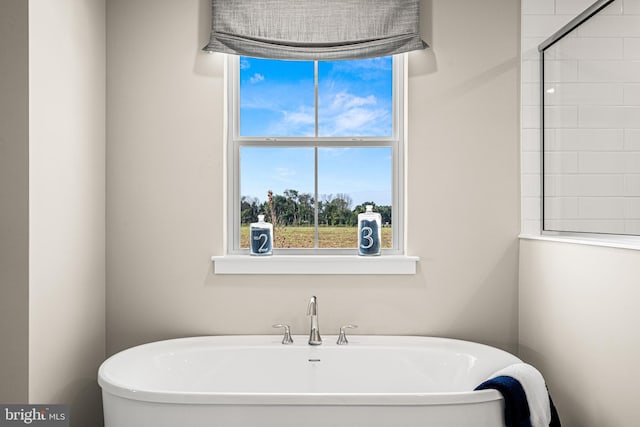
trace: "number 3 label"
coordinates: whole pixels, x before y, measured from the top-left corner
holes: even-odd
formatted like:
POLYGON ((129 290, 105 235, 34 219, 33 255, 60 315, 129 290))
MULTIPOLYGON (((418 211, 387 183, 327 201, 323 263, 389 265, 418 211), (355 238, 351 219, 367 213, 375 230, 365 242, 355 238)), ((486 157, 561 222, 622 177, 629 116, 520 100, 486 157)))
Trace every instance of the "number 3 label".
POLYGON ((373 231, 371 227, 362 227, 361 232, 361 236, 363 240, 363 242, 359 245, 363 249, 368 249, 372 247, 374 243, 374 240, 372 236, 373 235, 373 231), (368 241, 365 245, 364 240, 368 241))

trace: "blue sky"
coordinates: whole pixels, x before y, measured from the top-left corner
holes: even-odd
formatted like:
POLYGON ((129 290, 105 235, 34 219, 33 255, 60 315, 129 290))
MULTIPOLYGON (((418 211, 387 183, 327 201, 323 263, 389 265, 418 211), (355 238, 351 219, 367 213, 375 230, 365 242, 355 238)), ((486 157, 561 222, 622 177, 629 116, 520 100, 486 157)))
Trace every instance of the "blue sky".
MULTIPOLYGON (((240 65, 240 136, 315 136, 314 63, 301 61, 277 61, 242 57, 240 65)), ((318 72, 318 136, 389 136, 392 131, 392 59, 388 57, 354 61, 320 62, 318 72)), ((387 147, 365 147, 361 148, 319 148, 319 196, 341 193, 350 194, 355 205, 371 200, 383 205, 391 203, 391 149, 387 147)), ((243 147, 241 154, 241 195, 265 200, 267 189, 279 194, 289 188, 313 194, 314 184, 314 150, 310 148, 273 148, 243 147)))

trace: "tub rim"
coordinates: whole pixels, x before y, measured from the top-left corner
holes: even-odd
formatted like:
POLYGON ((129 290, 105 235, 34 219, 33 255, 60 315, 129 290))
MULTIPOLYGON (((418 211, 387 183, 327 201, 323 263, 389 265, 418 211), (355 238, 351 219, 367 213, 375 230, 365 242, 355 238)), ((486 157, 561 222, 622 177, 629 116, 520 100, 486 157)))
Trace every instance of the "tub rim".
MULTIPOLYGON (((397 406, 421 406, 475 404, 503 400, 502 394, 492 389, 473 391, 420 393, 281 393, 255 392, 182 392, 155 390, 133 389, 108 377, 106 373, 110 361, 123 356, 125 352, 153 347, 173 344, 182 341, 208 341, 214 338, 221 346, 245 348, 276 345, 281 346, 279 335, 212 335, 210 336, 193 336, 156 341, 133 346, 120 351, 107 358, 100 366, 98 372, 98 381, 103 393, 127 400, 152 403, 210 405, 303 405, 376 406, 382 405, 397 406)), ((516 356, 496 347, 471 341, 429 336, 403 335, 353 335, 349 338, 351 343, 377 347, 403 347, 416 348, 429 341, 459 345, 471 345, 486 348, 512 357, 514 362, 521 361, 516 356)), ((327 335, 323 347, 335 347, 335 336, 327 335)), ((306 336, 293 335, 298 347, 305 347, 306 336)))

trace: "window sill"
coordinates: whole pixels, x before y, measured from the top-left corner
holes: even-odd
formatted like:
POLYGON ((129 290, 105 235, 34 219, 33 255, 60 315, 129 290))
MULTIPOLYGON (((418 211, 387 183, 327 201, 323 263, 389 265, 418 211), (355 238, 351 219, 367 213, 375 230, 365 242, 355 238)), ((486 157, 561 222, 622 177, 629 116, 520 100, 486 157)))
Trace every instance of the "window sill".
POLYGON ((536 240, 554 242, 583 245, 606 247, 633 250, 640 250, 640 239, 632 237, 616 236, 595 236, 579 237, 572 235, 544 235, 522 234, 518 236, 522 240, 536 240))
POLYGON ((214 274, 293 274, 316 275, 320 274, 351 275, 410 275, 416 273, 416 267, 419 257, 399 255, 385 255, 373 257, 363 257, 355 255, 280 255, 261 257, 246 255, 229 255, 225 256, 213 256, 214 274))

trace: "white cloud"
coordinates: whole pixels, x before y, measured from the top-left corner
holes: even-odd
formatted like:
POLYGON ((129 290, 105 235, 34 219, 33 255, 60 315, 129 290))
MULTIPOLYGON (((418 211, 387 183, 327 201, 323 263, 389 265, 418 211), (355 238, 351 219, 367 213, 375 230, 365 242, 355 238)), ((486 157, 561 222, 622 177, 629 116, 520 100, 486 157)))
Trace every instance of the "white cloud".
POLYGON ((284 182, 291 182, 292 178, 296 176, 296 171, 290 168, 283 167, 279 167, 274 169, 275 174, 274 174, 273 178, 277 181, 284 182))
POLYGON ((276 110, 280 115, 279 120, 270 122, 266 129, 266 135, 279 136, 312 136, 314 131, 315 121, 315 115, 312 106, 301 106, 294 110, 290 111, 286 110, 276 110))
POLYGON ((251 67, 250 61, 244 58, 240 60, 240 68, 241 70, 248 69, 251 67))
POLYGON ((258 73, 255 73, 249 80, 249 81, 251 84, 255 84, 261 82, 262 82, 266 79, 265 78, 262 74, 258 73))
POLYGON ((384 110, 367 108, 350 108, 330 118, 328 122, 329 133, 333 135, 364 135, 377 134, 376 129, 380 127, 379 123, 387 114, 384 110))
POLYGON ((319 113, 321 136, 339 136, 384 135, 388 133, 387 127, 390 120, 390 108, 380 105, 377 97, 373 95, 363 96, 358 96, 345 91, 341 91, 323 97, 324 102, 320 102, 320 109, 319 113))
POLYGON ((366 97, 359 97, 351 94, 347 92, 341 92, 336 94, 335 93, 331 108, 333 110, 347 110, 352 108, 359 107, 366 105, 373 105, 377 104, 377 99, 374 95, 370 95, 366 97))
POLYGON ((309 112, 306 108, 301 108, 297 111, 290 112, 286 111, 283 111, 284 120, 287 124, 292 125, 306 125, 315 123, 315 119, 314 114, 309 112))

